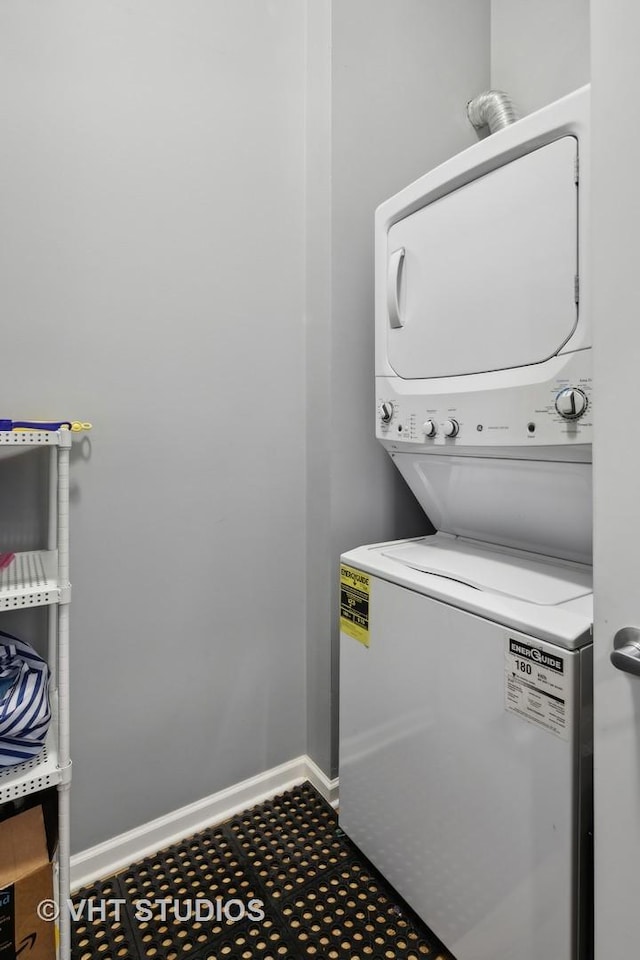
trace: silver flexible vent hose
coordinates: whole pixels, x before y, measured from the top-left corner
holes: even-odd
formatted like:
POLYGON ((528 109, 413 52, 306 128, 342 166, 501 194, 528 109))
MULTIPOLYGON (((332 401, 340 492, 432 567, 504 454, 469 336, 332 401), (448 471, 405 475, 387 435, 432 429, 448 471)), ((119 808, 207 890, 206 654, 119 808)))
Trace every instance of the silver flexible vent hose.
POLYGON ((489 90, 478 95, 467 103, 467 112, 470 122, 477 131, 486 126, 492 134, 506 127, 520 119, 520 114, 508 94, 498 90, 489 90))

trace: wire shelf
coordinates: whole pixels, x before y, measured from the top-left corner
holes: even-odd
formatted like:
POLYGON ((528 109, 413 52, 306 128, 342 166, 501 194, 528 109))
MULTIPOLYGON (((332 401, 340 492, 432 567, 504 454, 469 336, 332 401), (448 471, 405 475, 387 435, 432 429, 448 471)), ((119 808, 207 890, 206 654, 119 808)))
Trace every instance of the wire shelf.
POLYGON ((0 610, 16 609, 57 603, 60 597, 58 578, 58 558, 57 551, 30 551, 17 554, 9 566, 0 571, 0 610))
MULTIPOLYGON (((0 459, 10 457, 25 452, 30 448, 44 446, 50 447, 63 445, 62 435, 63 431, 25 430, 17 431, 0 431, 0 459)), ((64 433, 68 439, 69 432, 65 430, 64 433)), ((66 445, 70 442, 66 438, 66 445)))
POLYGON ((51 698, 52 717, 44 748, 37 757, 23 763, 7 768, 0 768, 0 804, 5 803, 61 783, 62 773, 58 766, 58 748, 57 741, 58 721, 57 694, 52 691, 51 698))

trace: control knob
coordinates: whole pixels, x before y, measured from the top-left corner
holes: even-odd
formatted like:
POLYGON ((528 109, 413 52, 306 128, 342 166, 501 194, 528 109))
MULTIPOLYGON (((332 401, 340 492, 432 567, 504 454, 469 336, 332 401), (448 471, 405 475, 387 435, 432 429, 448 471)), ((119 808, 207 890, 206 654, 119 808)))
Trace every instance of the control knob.
POLYGON ((588 399, 586 395, 581 389, 574 387, 569 387, 560 391, 556 398, 555 405, 557 411, 564 419, 571 420, 577 419, 585 413, 588 403, 588 399))
POLYGON ((389 401, 385 401, 380 404, 379 410, 380 416, 382 423, 386 424, 390 423, 393 416, 394 408, 393 403, 389 401))
POLYGON ((459 426, 458 422, 454 419, 447 419, 444 424, 444 433, 446 437, 450 438, 457 437, 459 430, 459 426))
POLYGON ((435 437, 437 433, 437 425, 433 420, 429 419, 422 424, 422 429, 426 437, 431 438, 435 437))

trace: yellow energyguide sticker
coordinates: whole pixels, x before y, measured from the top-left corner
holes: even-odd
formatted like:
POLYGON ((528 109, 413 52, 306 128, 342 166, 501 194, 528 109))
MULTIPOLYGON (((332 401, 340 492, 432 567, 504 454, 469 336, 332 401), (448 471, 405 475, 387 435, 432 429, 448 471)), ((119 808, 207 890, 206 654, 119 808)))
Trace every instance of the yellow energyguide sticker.
POLYGON ((340 571, 340 631, 369 648, 369 611, 370 577, 361 571, 341 564, 340 571))

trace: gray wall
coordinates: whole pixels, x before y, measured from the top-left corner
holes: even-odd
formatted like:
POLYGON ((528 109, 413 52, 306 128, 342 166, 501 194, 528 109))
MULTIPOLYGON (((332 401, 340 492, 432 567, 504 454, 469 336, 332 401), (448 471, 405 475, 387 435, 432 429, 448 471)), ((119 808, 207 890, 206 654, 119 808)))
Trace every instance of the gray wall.
POLYGON ((491 86, 509 92, 524 114, 532 112, 589 82, 590 74, 589 29, 589 0, 491 0, 491 86))
MULTIPOLYGON (((320 13, 323 39, 314 34, 310 43, 331 48, 331 71, 324 78, 324 93, 331 103, 331 138, 318 145, 324 158, 311 153, 307 176, 327 167, 327 153, 330 147, 331 177, 314 181, 330 208, 330 244, 327 250, 327 216, 307 224, 309 250, 318 250, 318 234, 323 238, 324 273, 331 279, 331 302, 316 310, 309 333, 313 347, 308 356, 309 518, 308 641, 308 741, 310 754, 326 772, 337 773, 337 566, 340 552, 363 543, 426 532, 429 523, 374 436, 373 299, 373 214, 378 204, 417 177, 475 140, 465 114, 466 101, 489 83, 489 1, 397 0, 392 4, 378 0, 335 0, 320 13), (334 697, 330 713, 327 708, 331 691, 334 697), (318 451, 310 450, 320 436, 318 451)), ((321 110, 326 128, 327 106, 316 87, 316 111, 321 110)))
POLYGON ((0 286, 4 321, 2 394, 3 416, 71 416, 94 421, 89 457, 76 448, 72 471, 72 653, 73 849, 82 849, 305 752, 304 630, 305 498, 304 426, 304 8, 297 0, 106 0, 102 2, 7 0, 0 5, 0 84, 3 124, 0 176, 4 186, 0 286))

